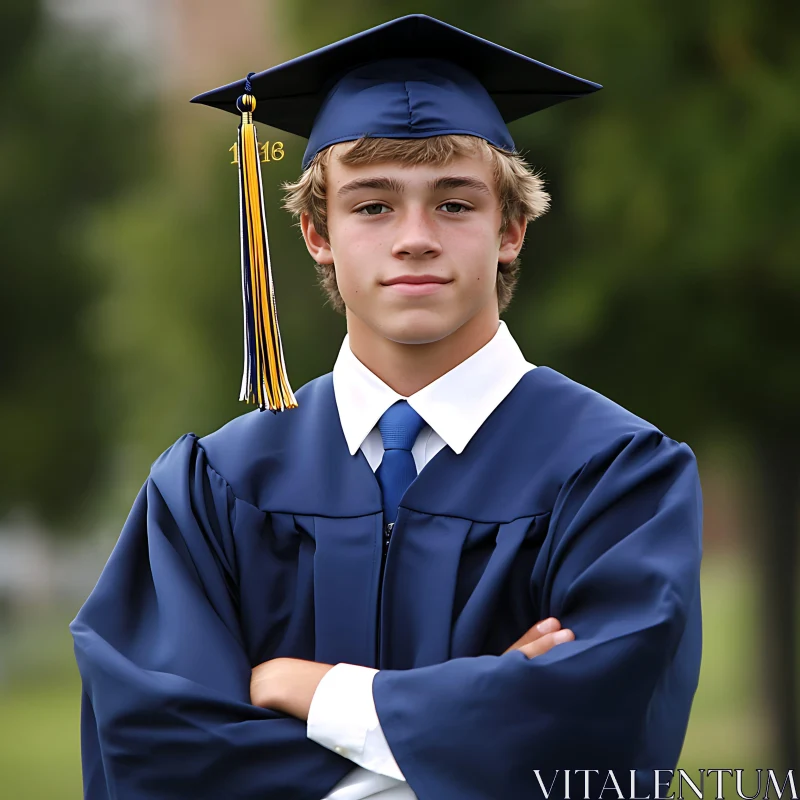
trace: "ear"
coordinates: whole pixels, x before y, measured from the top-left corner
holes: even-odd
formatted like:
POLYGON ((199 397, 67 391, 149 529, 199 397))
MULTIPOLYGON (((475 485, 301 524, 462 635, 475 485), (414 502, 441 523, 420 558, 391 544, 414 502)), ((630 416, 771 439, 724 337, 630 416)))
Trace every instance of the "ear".
POLYGON ((309 253, 316 263, 321 264, 329 265, 333 264, 333 257, 330 244, 322 235, 318 233, 308 213, 303 211, 300 216, 300 224, 304 240, 309 253))
POLYGON ((498 256, 498 262, 509 264, 518 256, 523 244, 527 225, 527 221, 524 216, 520 216, 510 221, 506 230, 501 237, 500 248, 498 256))

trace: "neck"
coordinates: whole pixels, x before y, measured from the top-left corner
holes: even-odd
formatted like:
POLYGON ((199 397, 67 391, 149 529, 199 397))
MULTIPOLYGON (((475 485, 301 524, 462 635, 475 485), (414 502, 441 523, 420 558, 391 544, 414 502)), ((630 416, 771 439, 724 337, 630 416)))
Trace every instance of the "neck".
POLYGON ((403 343, 392 340, 372 329, 348 311, 347 322, 350 348, 356 358, 385 383, 404 397, 408 397, 434 381, 464 361, 488 343, 496 334, 499 324, 499 314, 495 308, 480 312, 454 331, 438 340, 420 343, 403 343))

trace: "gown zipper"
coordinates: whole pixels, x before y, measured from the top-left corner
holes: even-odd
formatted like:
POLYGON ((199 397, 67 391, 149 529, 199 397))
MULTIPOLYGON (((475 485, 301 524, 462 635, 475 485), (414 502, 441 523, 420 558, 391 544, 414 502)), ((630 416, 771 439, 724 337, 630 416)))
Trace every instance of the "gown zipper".
POLYGON ((390 522, 384 526, 383 546, 382 565, 382 571, 385 564, 385 562, 391 537, 393 528, 395 524, 394 522, 390 522))
POLYGON ((379 665, 382 604, 382 587, 386 560, 389 546, 395 522, 389 522, 383 526, 381 567, 380 568, 378 591, 378 602, 376 632, 376 651, 375 660, 376 666, 379 665))

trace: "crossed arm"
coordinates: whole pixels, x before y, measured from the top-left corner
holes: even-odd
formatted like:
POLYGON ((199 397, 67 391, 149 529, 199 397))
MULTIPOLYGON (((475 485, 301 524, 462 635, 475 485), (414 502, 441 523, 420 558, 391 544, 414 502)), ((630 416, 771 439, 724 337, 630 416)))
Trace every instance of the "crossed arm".
MULTIPOLYGON (((699 669, 701 635, 698 585, 702 504, 695 462, 688 447, 644 430, 616 441, 590 459, 561 489, 549 521, 549 555, 536 575, 544 612, 568 621, 576 637, 566 648, 555 647, 556 635, 530 630, 510 648, 525 655, 463 657, 415 669, 376 671, 372 689, 388 744, 418 796, 466 800, 518 795, 530 784, 532 768, 592 764, 622 768, 642 760, 642 734, 659 766, 673 766, 677 760, 699 669), (658 724, 644 725, 654 714, 658 724)), ((71 626, 83 682, 82 742, 85 796, 94 800, 142 797, 224 796, 234 774, 242 797, 300 800, 322 796, 351 769, 348 762, 307 737, 306 721, 315 691, 333 665, 280 657, 252 668, 242 636, 236 602, 236 520, 241 545, 264 521, 266 513, 238 498, 209 464, 193 436, 183 437, 158 460, 136 500, 105 571, 71 626)))
MULTIPOLYGON (((312 699, 321 680, 334 665, 293 658, 276 658, 264 662, 253 669, 250 687, 251 702, 255 706, 287 714, 302 720, 307 720, 312 699)), ((529 658, 543 654, 559 644, 576 638, 570 629, 562 629, 558 619, 551 617, 536 624, 505 651, 520 650, 529 658)))

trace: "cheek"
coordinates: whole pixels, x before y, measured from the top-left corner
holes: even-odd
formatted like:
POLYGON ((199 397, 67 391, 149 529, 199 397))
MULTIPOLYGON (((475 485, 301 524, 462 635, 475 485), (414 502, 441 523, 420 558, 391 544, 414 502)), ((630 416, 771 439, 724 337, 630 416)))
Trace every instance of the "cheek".
POLYGON ((470 304, 481 304, 487 301, 496 289, 498 266, 499 233, 495 236, 493 229, 487 225, 477 230, 472 230, 459 237, 453 243, 455 257, 459 260, 462 277, 462 287, 465 299, 470 304))
POLYGON ((386 231, 365 230, 366 226, 355 224, 349 226, 345 223, 338 226, 330 235, 331 251, 336 269, 338 283, 341 291, 343 286, 363 291, 375 284, 377 271, 384 255, 387 239, 386 231))
POLYGON ((357 283, 362 271, 359 267, 360 263, 363 259, 363 245, 346 224, 338 223, 333 228, 329 228, 329 238, 332 256, 337 276, 337 282, 341 291, 345 290, 350 286, 357 283))
POLYGON ((332 251, 338 288, 346 304, 350 305, 367 296, 372 282, 369 253, 368 249, 361 243, 338 248, 334 244, 332 251))
POLYGON ((337 264, 336 267, 337 283, 340 293, 347 304, 350 304, 351 298, 357 297, 361 292, 361 287, 354 272, 337 264))
POLYGON ((481 219, 470 220, 469 224, 455 225, 446 233, 448 245, 453 248, 471 253, 477 257, 484 256, 489 252, 498 250, 500 241, 499 228, 495 228, 490 220, 482 216, 481 219))
POLYGON ((496 271, 500 237, 487 225, 472 227, 464 226, 463 231, 455 231, 448 237, 447 248, 460 263, 462 271, 475 280, 484 280, 496 271))

